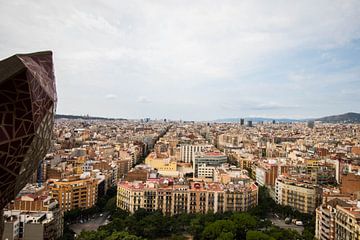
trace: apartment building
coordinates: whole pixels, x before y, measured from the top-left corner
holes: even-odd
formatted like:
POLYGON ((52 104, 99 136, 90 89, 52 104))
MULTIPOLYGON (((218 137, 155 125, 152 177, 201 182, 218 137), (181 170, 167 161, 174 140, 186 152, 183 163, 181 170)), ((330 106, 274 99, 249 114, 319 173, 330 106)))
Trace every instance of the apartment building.
POLYGON ((351 206, 342 206, 338 205, 336 208, 335 227, 336 231, 335 238, 337 240, 359 240, 360 238, 360 202, 355 203, 351 204, 351 206))
POLYGON ((358 173, 347 173, 349 174, 344 174, 341 176, 341 180, 340 189, 342 193, 351 193, 358 194, 360 197, 360 174, 358 173))
POLYGON ((255 172, 256 176, 256 182, 261 186, 267 186, 273 188, 274 188, 276 180, 279 174, 280 175, 284 173, 287 173, 289 169, 289 166, 278 164, 279 163, 275 160, 268 160, 268 162, 261 162, 258 167, 257 165, 255 172))
POLYGON ((213 151, 211 152, 203 152, 196 154, 195 158, 193 162, 193 168, 194 176, 197 177, 212 178, 213 176, 214 168, 223 164, 227 162, 227 156, 224 154, 218 151, 218 152, 213 151))
POLYGON ((334 198, 329 201, 324 203, 317 208, 316 211, 316 222, 315 235, 316 239, 323 240, 334 240, 336 236, 335 222, 336 216, 336 210, 337 206, 346 207, 352 206, 345 201, 337 198, 334 198))
POLYGON ((289 206, 303 213, 314 213, 317 206, 319 206, 321 202, 321 189, 306 179, 302 176, 297 176, 281 175, 276 179, 275 188, 275 201, 279 204, 289 206))
POLYGON ((213 180, 216 167, 214 166, 208 166, 205 164, 200 164, 202 165, 198 165, 197 169, 197 173, 196 174, 197 178, 206 179, 210 181, 210 180, 212 181, 213 180))
POLYGON ((220 149, 224 149, 225 151, 228 149, 239 149, 244 146, 243 142, 244 138, 242 135, 236 134, 220 134, 217 139, 217 147, 220 149))
POLYGON ((214 212, 237 211, 245 211, 257 205, 258 201, 258 187, 253 183, 228 184, 196 182, 186 182, 182 179, 177 180, 169 179, 158 179, 145 182, 120 182, 118 185, 117 206, 122 209, 134 213, 138 208, 143 208, 149 211, 159 210, 166 215, 174 215, 182 213, 206 213, 210 211, 214 212))
POLYGON ((63 217, 59 218, 57 212, 24 212, 13 210, 4 211, 4 220, 5 224, 4 228, 3 239, 15 240, 16 239, 27 239, 31 240, 34 239, 54 240, 59 239, 62 235, 62 218, 63 217))
POLYGON ((47 191, 43 187, 39 188, 32 185, 27 185, 19 194, 17 198, 7 205, 4 212, 4 230, 3 239, 45 239, 49 240, 51 239, 55 240, 61 237, 63 233, 63 215, 58 203, 55 199, 51 197, 47 191))
POLYGON ((196 154, 203 151, 205 149, 211 146, 206 145, 200 145, 202 144, 197 145, 183 144, 180 147, 180 161, 182 162, 191 163, 194 161, 195 155, 196 154))
POLYGON ((254 165, 254 155, 252 154, 247 153, 243 153, 241 154, 234 151, 230 152, 228 152, 227 155, 228 156, 230 161, 238 163, 240 168, 243 169, 247 169, 251 168, 252 165, 254 165))
POLYGON ((171 157, 159 157, 153 152, 148 155, 145 160, 145 163, 153 168, 158 170, 159 172, 160 173, 165 176, 178 176, 177 167, 177 163, 175 159, 171 157))
POLYGON ((70 178, 56 181, 49 181, 49 188, 52 197, 58 200, 60 206, 64 211, 68 211, 73 209, 80 208, 84 209, 93 207, 97 200, 98 183, 98 179, 93 178, 89 178, 81 179, 77 176, 75 176, 70 178))

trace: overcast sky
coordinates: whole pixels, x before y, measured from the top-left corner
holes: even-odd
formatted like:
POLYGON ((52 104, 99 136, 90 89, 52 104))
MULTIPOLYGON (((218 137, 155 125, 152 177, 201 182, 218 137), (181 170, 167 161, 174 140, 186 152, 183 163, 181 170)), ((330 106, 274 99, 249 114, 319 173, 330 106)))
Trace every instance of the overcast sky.
POLYGON ((342 113, 350 111, 360 112, 360 1, 238 1, 170 1, 140 1, 36 0, 0 0, 0 59, 14 54, 45 50, 53 50, 58 97, 57 112, 63 114, 86 114, 97 116, 132 118, 141 118, 145 117, 196 120, 209 120, 230 117, 259 116, 268 117, 314 117, 342 113))

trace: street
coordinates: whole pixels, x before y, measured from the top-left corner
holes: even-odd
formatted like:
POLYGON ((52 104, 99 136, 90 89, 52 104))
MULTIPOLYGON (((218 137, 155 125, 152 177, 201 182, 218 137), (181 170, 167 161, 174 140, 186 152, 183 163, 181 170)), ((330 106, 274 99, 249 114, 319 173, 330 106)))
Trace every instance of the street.
POLYGON ((69 228, 73 230, 77 235, 81 233, 82 230, 86 231, 97 230, 99 226, 106 225, 108 220, 107 219, 109 213, 103 213, 103 216, 97 215, 95 219, 90 219, 89 221, 82 223, 78 223, 69 225, 69 228))
POLYGON ((292 223, 290 224, 286 224, 284 220, 276 218, 270 218, 271 221, 273 225, 280 227, 280 228, 294 230, 300 233, 301 234, 303 232, 304 228, 303 226, 298 226, 292 223))

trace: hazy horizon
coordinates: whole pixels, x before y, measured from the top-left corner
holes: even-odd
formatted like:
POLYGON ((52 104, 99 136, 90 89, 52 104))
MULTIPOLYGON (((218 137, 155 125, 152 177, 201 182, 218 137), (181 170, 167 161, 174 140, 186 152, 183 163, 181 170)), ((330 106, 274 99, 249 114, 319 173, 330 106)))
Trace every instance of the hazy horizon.
POLYGON ((41 1, 13 0, 2 2, 0 10, 0 60, 15 54, 47 50, 53 50, 58 97, 57 113, 62 114, 85 115, 104 117, 135 119, 149 117, 155 119, 211 120, 243 117, 296 118, 313 118, 360 111, 360 1, 303 1, 299 2, 279 1, 195 1, 91 1, 41 1))
MULTIPOLYGON (((151 118, 151 120, 161 120, 166 119, 172 121, 180 121, 178 120, 187 121, 198 121, 200 122, 205 121, 203 122, 210 121, 216 121, 241 119, 242 118, 246 120, 253 119, 257 118, 262 119, 262 118, 272 120, 279 120, 283 119, 290 120, 302 121, 318 119, 319 118, 332 116, 334 115, 325 115, 323 116, 311 117, 311 116, 303 118, 282 117, 274 117, 268 116, 270 117, 256 116, 237 116, 220 118, 210 119, 197 120, 191 119, 174 119, 163 117, 165 118, 151 118)), ((102 116, 86 114, 74 114, 58 113, 58 112, 55 114, 59 115, 72 116, 76 116, 98 118, 109 118, 118 119, 135 120, 139 120, 147 118, 148 117, 138 118, 126 118, 110 116, 102 116)), ((343 113, 335 114, 336 115, 341 115, 351 113, 360 114, 360 113, 354 112, 345 112, 347 113, 343 113)))

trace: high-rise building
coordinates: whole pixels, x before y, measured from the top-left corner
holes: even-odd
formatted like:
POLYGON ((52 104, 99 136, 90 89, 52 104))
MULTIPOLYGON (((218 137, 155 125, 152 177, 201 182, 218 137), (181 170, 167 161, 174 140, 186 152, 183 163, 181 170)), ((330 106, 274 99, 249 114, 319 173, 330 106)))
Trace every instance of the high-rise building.
POLYGON ((240 125, 243 126, 245 121, 242 117, 240 120, 240 125))

